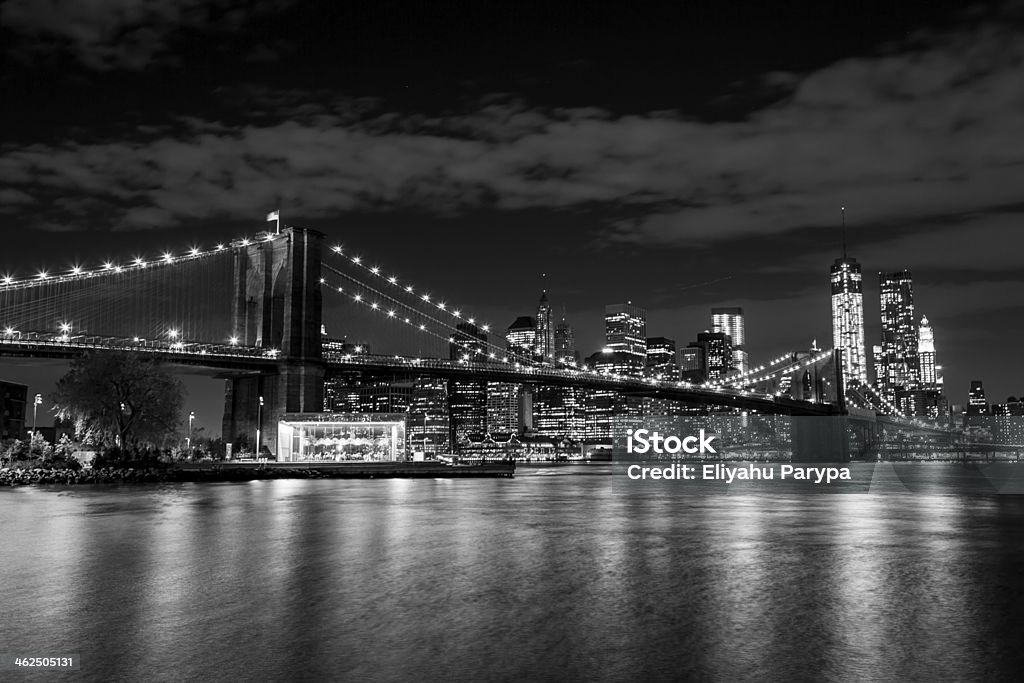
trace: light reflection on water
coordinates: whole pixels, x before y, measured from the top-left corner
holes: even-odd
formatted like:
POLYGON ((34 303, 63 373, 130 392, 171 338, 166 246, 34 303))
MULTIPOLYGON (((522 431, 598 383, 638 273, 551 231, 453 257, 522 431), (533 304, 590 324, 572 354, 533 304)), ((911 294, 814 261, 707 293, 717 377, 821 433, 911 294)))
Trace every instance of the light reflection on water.
POLYGON ((294 678, 349 680, 623 680, 695 677, 719 680, 780 679, 972 679, 1010 676, 1023 659, 1013 639, 1024 603, 1024 500, 1016 496, 887 495, 681 495, 678 490, 615 487, 595 469, 524 468, 514 480, 331 480, 0 490, 0 593, 3 597, 0 652, 81 653, 85 677, 92 680, 280 680, 294 678))

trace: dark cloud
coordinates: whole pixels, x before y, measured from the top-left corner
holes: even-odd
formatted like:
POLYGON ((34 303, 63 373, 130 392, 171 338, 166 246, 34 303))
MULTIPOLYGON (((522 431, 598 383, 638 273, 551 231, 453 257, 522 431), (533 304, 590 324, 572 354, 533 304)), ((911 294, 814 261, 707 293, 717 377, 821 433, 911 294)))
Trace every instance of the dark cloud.
POLYGON ((43 53, 68 53, 87 68, 102 71, 115 69, 138 70, 160 63, 172 63, 176 60, 171 49, 171 41, 176 33, 183 30, 197 30, 223 32, 237 31, 253 17, 281 10, 291 4, 289 0, 54 0, 7 0, 0 8, 0 23, 20 35, 22 39, 10 47, 17 53, 29 57, 43 53))
MULTIPOLYGON (((177 133, 130 142, 6 146, 0 159, 0 180, 22 193, 45 189, 123 201, 125 208, 111 217, 121 229, 161 227, 186 218, 255 215, 276 197, 311 219, 355 208, 413 206, 436 212, 456 212, 483 206, 510 209, 607 206, 626 214, 605 232, 609 241, 670 245, 708 244, 749 236, 781 235, 807 226, 834 225, 839 206, 846 205, 860 226, 912 222, 926 215, 961 215, 991 221, 984 211, 1018 201, 1024 166, 1024 39, 1010 25, 983 24, 957 33, 921 34, 876 56, 847 59, 798 78, 773 71, 763 78, 792 87, 791 96, 738 122, 702 123, 671 111, 615 116, 599 108, 535 108, 509 97, 496 97, 473 111, 434 117, 402 115, 371 98, 344 98, 321 91, 237 90, 224 93, 266 120, 235 126, 191 116, 177 133)), ((158 3, 156 10, 169 26, 191 15, 179 6, 177 14, 158 3)), ((140 10, 126 1, 117 21, 128 22, 140 10)), ((113 28, 94 28, 82 36, 106 36, 113 28)), ((44 15, 36 16, 34 25, 45 26, 44 15)))

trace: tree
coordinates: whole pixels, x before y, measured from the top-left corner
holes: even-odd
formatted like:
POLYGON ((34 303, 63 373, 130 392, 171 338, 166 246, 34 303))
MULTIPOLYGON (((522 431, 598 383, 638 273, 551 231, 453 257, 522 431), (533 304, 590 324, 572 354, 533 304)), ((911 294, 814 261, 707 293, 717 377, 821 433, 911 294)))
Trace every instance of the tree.
POLYGON ((97 432, 106 446, 117 446, 126 451, 136 450, 143 445, 161 446, 167 435, 176 431, 184 400, 183 384, 171 375, 161 362, 135 354, 105 353, 85 356, 73 362, 70 371, 59 380, 53 397, 57 418, 74 420, 80 432, 97 432))

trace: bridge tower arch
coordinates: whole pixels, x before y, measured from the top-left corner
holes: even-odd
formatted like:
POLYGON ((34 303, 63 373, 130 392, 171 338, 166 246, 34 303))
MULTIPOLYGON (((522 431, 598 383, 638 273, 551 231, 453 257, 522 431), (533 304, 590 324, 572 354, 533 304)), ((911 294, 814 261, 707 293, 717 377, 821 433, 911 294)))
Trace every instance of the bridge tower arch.
POLYGON ((285 228, 279 235, 238 248, 234 254, 232 304, 232 328, 241 345, 264 348, 267 353, 277 353, 277 371, 230 377, 226 380, 223 432, 225 441, 244 441, 253 445, 258 430, 260 434, 257 452, 277 453, 277 424, 285 413, 322 411, 325 370, 321 353, 322 298, 320 283, 324 234, 301 228, 285 228))

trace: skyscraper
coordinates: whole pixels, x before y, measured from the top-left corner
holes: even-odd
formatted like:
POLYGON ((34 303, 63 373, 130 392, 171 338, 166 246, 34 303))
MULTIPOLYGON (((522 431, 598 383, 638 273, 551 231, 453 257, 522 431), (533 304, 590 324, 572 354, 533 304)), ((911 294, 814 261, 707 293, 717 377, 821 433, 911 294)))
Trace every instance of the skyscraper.
POLYGON ((450 426, 447 386, 447 380, 432 378, 421 378, 416 381, 409 408, 408 439, 410 449, 423 451, 429 454, 444 453, 449 450, 450 426))
POLYGON ((982 380, 972 380, 970 384, 969 397, 967 411, 967 416, 982 416, 988 414, 988 405, 982 380))
POLYGON ((897 393, 914 390, 919 386, 918 333, 915 324, 912 279, 909 269, 890 273, 879 273, 880 293, 882 359, 879 365, 884 375, 878 379, 879 388, 887 399, 895 402, 897 393))
POLYGON ((748 354, 745 349, 745 323, 743 309, 739 307, 720 307, 712 309, 712 331, 728 334, 731 338, 733 349, 733 368, 740 372, 747 372, 749 368, 748 354))
POLYGON ((574 333, 572 328, 567 322, 564 310, 561 319, 555 329, 555 358, 562 362, 573 363, 579 363, 579 356, 576 349, 574 333))
POLYGON ((536 328, 535 350, 543 359, 553 359, 555 352, 555 331, 551 307, 545 290, 544 290, 538 304, 536 328))
POLYGON ((519 316, 508 328, 506 334, 506 344, 508 352, 518 360, 523 359, 532 359, 535 353, 536 336, 536 325, 534 319, 529 316, 519 316))
POLYGON ((864 338, 863 286, 861 265, 854 258, 846 256, 844 247, 844 256, 835 260, 831 268, 833 347, 842 351, 843 381, 845 386, 849 387, 867 382, 865 343, 864 338))
POLYGON ((936 368, 936 355, 933 330, 926 315, 922 317, 918 331, 918 357, 920 369, 920 379, 923 389, 932 390, 938 388, 938 376, 936 368))
POLYGON ((676 358, 676 344, 674 340, 662 337, 647 338, 647 376, 656 377, 666 380, 674 380, 678 379, 679 370, 676 358))
POLYGON ((519 415, 519 393, 522 385, 502 382, 488 382, 486 387, 487 415, 486 431, 490 434, 515 434, 519 433, 520 420, 519 415))
POLYGON ((732 369, 733 358, 731 338, 726 333, 706 331, 698 334, 695 345, 702 349, 703 373, 706 381, 715 382, 725 378, 732 369))
POLYGON ((646 311, 630 303, 605 306, 605 317, 606 346, 613 351, 621 354, 629 368, 629 374, 642 375, 646 366, 647 341, 646 332, 646 311))

